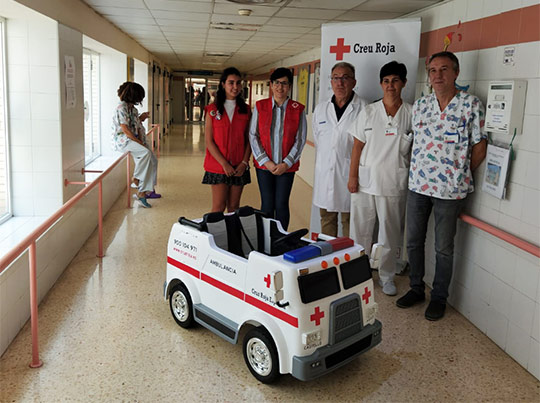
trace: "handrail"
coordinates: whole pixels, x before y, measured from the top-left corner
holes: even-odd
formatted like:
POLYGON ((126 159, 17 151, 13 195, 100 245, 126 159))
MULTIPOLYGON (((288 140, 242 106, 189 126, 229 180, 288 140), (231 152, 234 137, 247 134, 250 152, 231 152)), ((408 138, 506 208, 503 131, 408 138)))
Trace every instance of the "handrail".
MULTIPOLYGON (((42 362, 39 358, 38 327, 37 290, 37 285, 36 244, 37 239, 44 233, 82 198, 92 190, 95 186, 99 186, 98 209, 98 224, 100 231, 98 256, 102 258, 102 238, 101 234, 102 222, 102 180, 124 159, 130 155, 128 151, 121 156, 108 168, 104 171, 91 183, 83 182, 86 186, 76 194, 61 207, 56 212, 40 225, 6 254, 0 260, 0 273, 2 273, 11 263, 29 248, 29 267, 31 318, 32 344, 32 361, 29 367, 37 368, 42 366, 42 362)), ((130 204, 129 185, 130 187, 130 159, 127 158, 127 170, 128 208, 130 204)), ((68 182, 66 179, 65 184, 73 184, 76 182, 68 182)))
POLYGON ((463 221, 469 224, 495 236, 496 237, 517 247, 537 257, 540 257, 540 247, 521 239, 502 230, 498 228, 492 226, 482 221, 470 216, 465 214, 461 214, 460 217, 463 221))
POLYGON ((148 135, 146 136, 151 135, 151 149, 153 153, 154 151, 154 133, 157 128, 157 158, 159 158, 160 154, 160 124, 152 124, 152 128, 145 134, 148 135))

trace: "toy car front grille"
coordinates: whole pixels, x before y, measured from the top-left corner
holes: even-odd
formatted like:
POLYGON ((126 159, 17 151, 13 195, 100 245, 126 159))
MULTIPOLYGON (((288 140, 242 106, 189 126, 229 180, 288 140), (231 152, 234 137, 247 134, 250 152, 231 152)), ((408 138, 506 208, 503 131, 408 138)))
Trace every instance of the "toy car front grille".
POLYGON ((358 294, 353 294, 333 302, 330 306, 330 333, 329 338, 330 344, 338 343, 348 338, 361 331, 363 327, 361 304, 358 294))

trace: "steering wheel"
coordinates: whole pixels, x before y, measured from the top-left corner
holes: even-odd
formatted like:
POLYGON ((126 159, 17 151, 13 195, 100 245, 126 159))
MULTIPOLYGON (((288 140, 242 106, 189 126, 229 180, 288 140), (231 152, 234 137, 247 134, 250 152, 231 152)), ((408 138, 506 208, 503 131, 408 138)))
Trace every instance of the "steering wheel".
POLYGON ((290 244, 297 244, 303 236, 307 234, 310 231, 306 228, 303 228, 290 233, 283 236, 275 240, 272 244, 272 249, 280 249, 290 244))

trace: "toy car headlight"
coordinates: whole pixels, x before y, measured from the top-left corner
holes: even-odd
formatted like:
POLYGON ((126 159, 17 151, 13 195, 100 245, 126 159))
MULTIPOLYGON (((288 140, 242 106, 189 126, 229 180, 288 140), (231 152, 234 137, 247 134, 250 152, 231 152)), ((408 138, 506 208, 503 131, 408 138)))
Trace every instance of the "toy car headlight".
POLYGON ((368 322, 370 323, 374 321, 377 313, 378 311, 378 304, 376 303, 372 303, 374 304, 367 308, 366 313, 366 322, 368 322))
POLYGON ((319 342, 321 339, 321 334, 320 330, 319 330, 311 332, 302 334, 302 343, 305 345, 313 344, 319 342))

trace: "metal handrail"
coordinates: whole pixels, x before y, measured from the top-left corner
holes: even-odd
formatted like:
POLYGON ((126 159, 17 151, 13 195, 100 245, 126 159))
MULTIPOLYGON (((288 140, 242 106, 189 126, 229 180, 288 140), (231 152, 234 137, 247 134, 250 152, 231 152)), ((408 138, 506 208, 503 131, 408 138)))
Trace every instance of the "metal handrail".
POLYGON ((492 226, 480 220, 465 214, 461 214, 460 217, 463 221, 488 233, 529 253, 537 257, 540 257, 540 247, 521 239, 502 230, 498 228, 492 226))
POLYGON ((33 231, 16 246, 0 259, 0 273, 2 273, 11 263, 29 248, 29 269, 31 317, 32 347, 32 361, 29 367, 37 368, 42 366, 42 362, 39 358, 38 327, 37 277, 36 252, 36 241, 45 232, 69 210, 81 199, 91 191, 97 185, 99 189, 98 202, 98 222, 99 236, 98 257, 103 257, 102 232, 102 181, 123 159, 127 159, 127 203, 130 208, 130 194, 129 190, 130 182, 130 164, 129 151, 121 156, 108 168, 104 171, 92 182, 70 182, 65 179, 65 185, 72 184, 85 184, 86 186, 69 200, 51 216, 33 231))

